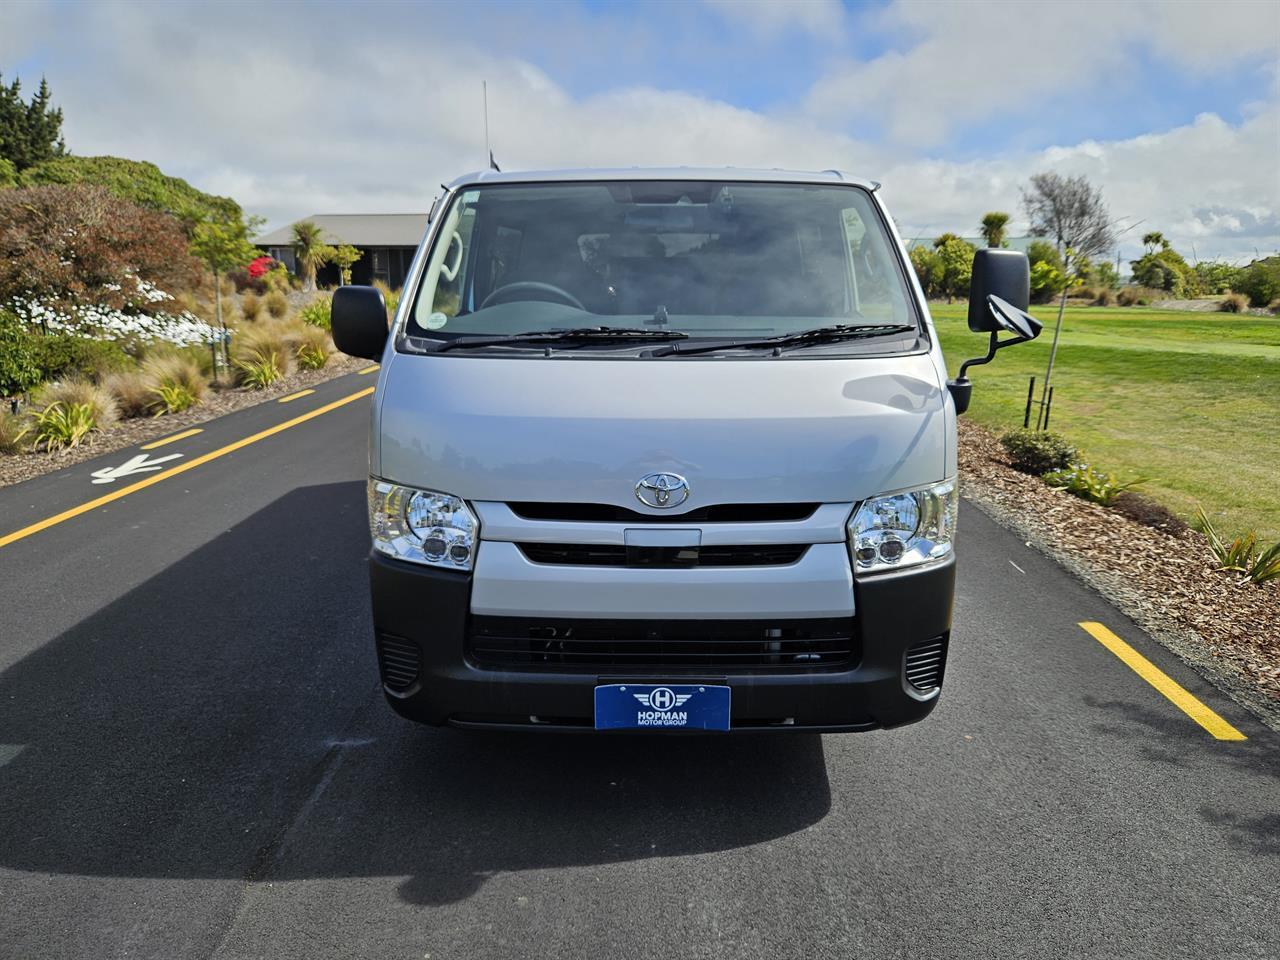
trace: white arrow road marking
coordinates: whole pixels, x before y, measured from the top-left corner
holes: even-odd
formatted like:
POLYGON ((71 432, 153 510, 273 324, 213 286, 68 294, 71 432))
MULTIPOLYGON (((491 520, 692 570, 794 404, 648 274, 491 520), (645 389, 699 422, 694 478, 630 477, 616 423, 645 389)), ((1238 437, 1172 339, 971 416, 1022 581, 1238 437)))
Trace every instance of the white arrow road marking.
POLYGON ((120 466, 105 468, 92 472, 93 484, 105 484, 136 473, 160 470, 160 464, 181 458, 184 454, 174 454, 154 459, 149 459, 147 454, 138 454, 120 466))

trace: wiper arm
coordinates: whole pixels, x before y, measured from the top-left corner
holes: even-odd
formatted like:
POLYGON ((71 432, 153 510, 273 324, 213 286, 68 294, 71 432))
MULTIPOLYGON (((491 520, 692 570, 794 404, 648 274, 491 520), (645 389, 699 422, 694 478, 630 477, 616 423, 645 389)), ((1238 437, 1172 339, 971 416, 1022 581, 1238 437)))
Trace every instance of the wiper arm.
POLYGON ((688 333, 671 330, 597 326, 559 330, 529 331, 515 334, 499 336, 462 336, 441 343, 429 352, 437 353, 453 350, 526 343, 537 344, 553 344, 580 343, 596 341, 675 340, 688 338, 688 333))
POLYGON ((689 344, 675 344, 659 347, 650 352, 649 356, 657 357, 675 354, 686 355, 734 349, 763 350, 774 350, 779 353, 788 348, 821 343, 870 338, 914 332, 916 327, 910 324, 836 324, 774 337, 689 344))

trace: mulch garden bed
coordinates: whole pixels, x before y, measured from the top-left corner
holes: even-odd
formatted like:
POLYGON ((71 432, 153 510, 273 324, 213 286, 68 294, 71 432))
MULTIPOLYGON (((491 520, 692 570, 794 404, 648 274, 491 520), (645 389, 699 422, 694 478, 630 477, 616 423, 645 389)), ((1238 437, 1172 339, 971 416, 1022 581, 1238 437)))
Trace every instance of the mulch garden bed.
POLYGON ((181 413, 156 417, 141 417, 122 420, 107 431, 91 434, 87 440, 74 448, 51 453, 31 452, 16 454, 0 454, 0 486, 9 485, 91 459, 105 453, 153 440, 237 410, 274 399, 369 366, 369 361, 334 354, 323 369, 295 371, 262 391, 243 387, 211 388, 201 403, 181 413))
MULTIPOLYGON (((961 418, 959 450, 962 491, 971 502, 1102 593, 1145 630, 1270 725, 1280 731, 1280 581, 1256 585, 1215 568, 1205 537, 1156 509, 1145 519, 1161 527, 1146 526, 1117 510, 1090 503, 1012 468, 999 441, 983 427, 961 418)), ((1127 512, 1143 517, 1143 511, 1128 505, 1127 512)))

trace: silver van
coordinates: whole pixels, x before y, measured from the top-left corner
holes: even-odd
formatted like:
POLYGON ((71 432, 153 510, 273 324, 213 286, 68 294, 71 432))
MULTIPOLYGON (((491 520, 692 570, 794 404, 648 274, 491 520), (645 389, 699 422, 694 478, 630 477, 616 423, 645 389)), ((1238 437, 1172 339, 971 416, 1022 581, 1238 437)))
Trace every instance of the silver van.
MULTIPOLYGON (((373 287, 342 287, 331 305, 334 340, 348 354, 382 361, 373 407, 368 493, 375 642, 385 695, 398 713, 424 723, 486 728, 627 730, 858 731, 916 722, 931 712, 941 691, 951 629, 958 499, 955 417, 968 405, 971 386, 964 374, 950 383, 924 298, 875 184, 839 173, 677 169, 514 173, 487 171, 459 178, 437 200, 389 333, 383 298, 373 287)), ((1011 250, 981 250, 975 260, 968 323, 990 337, 987 356, 1040 331, 1028 314, 1027 259, 1011 250)))

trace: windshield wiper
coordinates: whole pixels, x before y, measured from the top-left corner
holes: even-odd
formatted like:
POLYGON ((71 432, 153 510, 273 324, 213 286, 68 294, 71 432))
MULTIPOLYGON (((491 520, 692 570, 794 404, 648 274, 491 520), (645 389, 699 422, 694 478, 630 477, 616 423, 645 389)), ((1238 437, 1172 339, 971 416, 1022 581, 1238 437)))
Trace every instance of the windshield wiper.
POLYGON ((461 336, 441 343, 429 352, 438 353, 452 350, 518 344, 574 344, 603 341, 621 342, 637 340, 676 340, 688 338, 688 333, 671 330, 597 326, 559 330, 529 331, 515 334, 499 336, 461 336))
POLYGON ((650 352, 648 356, 657 357, 675 354, 685 355, 735 349, 770 350, 780 353, 789 348, 849 340, 863 339, 914 332, 917 328, 911 324, 836 324, 774 337, 689 344, 673 344, 659 347, 650 352))

